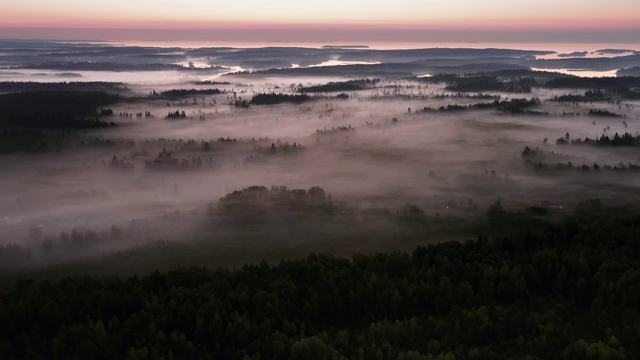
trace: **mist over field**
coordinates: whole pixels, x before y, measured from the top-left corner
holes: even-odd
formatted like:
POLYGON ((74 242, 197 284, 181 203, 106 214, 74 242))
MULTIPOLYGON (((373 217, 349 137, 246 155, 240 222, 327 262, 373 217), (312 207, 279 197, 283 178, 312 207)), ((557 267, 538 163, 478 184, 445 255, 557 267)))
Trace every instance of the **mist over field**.
MULTIPOLYGON (((237 265, 266 258, 274 260, 316 250, 339 254, 412 248, 417 243, 431 243, 468 236, 478 229, 473 225, 496 200, 509 210, 545 207, 561 214, 585 199, 596 198, 615 204, 638 199, 640 108, 637 78, 583 78, 546 71, 531 72, 530 67, 566 68, 579 61, 584 70, 600 71, 640 66, 634 50, 563 54, 539 50, 463 49, 378 50, 363 48, 162 48, 63 43, 1 41, 0 102, 2 129, 0 195, 0 241, 3 270, 24 270, 87 259, 106 259, 114 252, 165 242, 207 247, 217 258, 186 256, 177 265, 237 265), (234 245, 253 249, 237 259, 231 256, 234 245), (615 137, 625 134, 629 141, 618 143, 615 137), (392 241, 405 232, 405 243, 392 241), (417 218, 408 226, 405 217, 417 218), (604 141, 583 142, 587 138, 604 141)), ((162 266, 163 258, 150 260, 153 266, 162 266)))

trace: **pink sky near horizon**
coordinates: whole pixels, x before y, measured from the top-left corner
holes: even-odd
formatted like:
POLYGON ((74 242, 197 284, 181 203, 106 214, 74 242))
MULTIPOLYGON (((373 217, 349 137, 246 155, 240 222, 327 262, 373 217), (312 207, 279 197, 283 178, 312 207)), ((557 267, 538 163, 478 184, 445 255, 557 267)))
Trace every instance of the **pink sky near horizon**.
MULTIPOLYGON (((297 40, 306 34, 315 38, 322 37, 323 33, 334 39, 342 32, 344 36, 351 36, 354 40, 366 38, 368 33, 374 41, 382 34, 390 38, 404 34, 421 33, 446 37, 483 34, 487 37, 511 39, 518 34, 529 37, 540 36, 540 41, 549 41, 553 33, 587 41, 589 37, 621 34, 627 42, 640 34, 640 0, 583 0, 579 1, 525 0, 514 1, 500 0, 397 0, 393 1, 355 0, 242 0, 219 2, 208 0, 111 0, 107 3, 95 0, 5 0, 2 7, 3 15, 0 21, 0 38, 63 38, 74 34, 80 39, 130 40, 146 38, 209 36, 213 32, 227 32, 226 36, 233 40, 270 36, 275 40, 297 40)), ((473 42, 482 39, 470 38, 473 42)))

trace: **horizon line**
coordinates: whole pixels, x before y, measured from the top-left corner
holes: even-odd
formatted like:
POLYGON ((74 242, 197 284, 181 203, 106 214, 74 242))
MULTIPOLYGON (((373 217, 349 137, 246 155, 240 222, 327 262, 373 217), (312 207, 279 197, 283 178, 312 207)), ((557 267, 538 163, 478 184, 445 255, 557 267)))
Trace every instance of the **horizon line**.
POLYGON ((612 43, 629 44, 640 43, 640 29, 628 30, 506 30, 467 29, 447 30, 435 29, 341 28, 272 28, 265 29, 239 28, 231 30, 211 29, 121 28, 97 28, 93 27, 77 28, 73 27, 37 28, 0 26, 0 39, 14 39, 65 40, 74 39, 78 41, 207 41, 230 42, 238 41, 253 42, 402 42, 407 43, 452 42, 467 43, 482 42, 499 43, 503 42, 520 43, 612 43))

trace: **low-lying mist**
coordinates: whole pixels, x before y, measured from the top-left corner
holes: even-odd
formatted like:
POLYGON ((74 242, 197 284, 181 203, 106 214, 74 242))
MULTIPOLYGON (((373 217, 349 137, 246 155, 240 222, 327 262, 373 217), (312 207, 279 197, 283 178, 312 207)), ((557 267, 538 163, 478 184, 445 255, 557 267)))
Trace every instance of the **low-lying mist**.
POLYGON ((258 93, 296 94, 300 85, 314 85, 343 78, 255 78, 224 76, 225 83, 196 83, 192 79, 158 85, 151 82, 129 82, 121 100, 99 110, 118 126, 91 130, 11 129, 16 133, 38 131, 36 150, 4 152, 0 157, 0 243, 4 269, 22 269, 98 256, 158 241, 288 247, 308 243, 335 247, 337 238, 364 252, 369 250, 354 239, 365 237, 373 241, 389 241, 400 234, 414 242, 440 241, 437 222, 480 218, 497 199, 507 208, 524 208, 545 204, 557 209, 570 208, 583 199, 596 197, 613 203, 637 199, 640 185, 635 168, 640 160, 636 147, 565 143, 556 139, 597 138, 627 133, 637 136, 640 130, 638 100, 568 103, 548 101, 571 90, 534 88, 530 94, 491 92, 497 100, 540 98, 534 112, 514 114, 491 107, 483 109, 468 106, 487 101, 447 91, 443 85, 412 80, 384 79, 373 87, 355 91, 310 94, 310 100, 298 104, 287 102, 271 105, 241 105, 258 93), (263 186, 265 190, 251 191, 231 211, 221 197, 254 186, 263 186), (221 90, 215 94, 196 93, 182 97, 155 95, 172 88, 221 90), (307 198, 317 186, 323 191, 322 202, 310 206, 307 198), (278 187, 287 187, 286 201, 274 201, 278 187), (621 116, 593 116, 594 109, 611 112, 621 116))

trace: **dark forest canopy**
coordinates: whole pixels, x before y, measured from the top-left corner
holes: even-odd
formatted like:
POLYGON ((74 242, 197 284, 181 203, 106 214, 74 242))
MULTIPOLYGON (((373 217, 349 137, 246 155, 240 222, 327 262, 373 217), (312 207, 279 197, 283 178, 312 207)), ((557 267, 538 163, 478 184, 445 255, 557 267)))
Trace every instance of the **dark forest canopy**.
POLYGON ((231 83, 229 82, 219 81, 205 80, 201 80, 199 81, 194 81, 193 84, 198 85, 231 85, 231 83))
POLYGON ((462 77, 489 77, 502 79, 521 78, 533 78, 539 81, 543 82, 550 79, 565 78, 573 78, 578 76, 548 71, 521 69, 511 69, 513 70, 484 71, 462 75, 458 74, 444 73, 436 74, 426 77, 417 77, 418 81, 438 83, 445 82, 453 82, 462 77))
MULTIPOLYGON (((523 98, 521 99, 514 99, 499 101, 501 100, 495 100, 492 102, 485 102, 466 105, 451 104, 440 106, 437 110, 443 112, 457 111, 491 109, 495 109, 504 113, 519 114, 549 115, 547 113, 537 112, 525 109, 540 105, 541 101, 537 98, 527 99, 523 98)), ((434 108, 426 107, 418 111, 426 112, 437 111, 434 108)))
POLYGON ((109 123, 96 119, 101 107, 115 103, 119 100, 120 96, 96 91, 38 91, 36 92, 23 92, 0 95, 0 126, 26 127, 59 128, 90 128, 112 126, 113 123, 109 123))
POLYGON ((536 83, 535 79, 530 77, 516 77, 505 79, 494 76, 477 75, 463 76, 455 74, 438 74, 428 77, 418 77, 418 81, 433 83, 446 83, 446 90, 457 92, 476 92, 497 91, 504 92, 527 93, 531 92, 531 89, 536 83))
POLYGON ((494 77, 477 76, 479 77, 470 77, 460 78, 450 83, 444 88, 451 91, 460 92, 498 91, 506 92, 525 93, 531 92, 531 87, 535 84, 535 80, 531 78, 515 78, 506 80, 502 80, 494 77))
POLYGON ((623 116, 607 110, 597 109, 590 109, 588 113, 588 115, 592 116, 607 117, 619 117, 623 116))
POLYGON ((349 91, 356 91, 365 89, 370 88, 376 85, 381 79, 357 79, 355 80, 351 80, 340 82, 330 82, 325 84, 302 87, 298 89, 301 92, 326 92, 349 91))
POLYGON ((5 81, 0 83, 0 92, 13 92, 36 91, 73 91, 90 90, 94 91, 101 90, 107 90, 120 91, 127 90, 126 84, 119 82, 105 82, 101 81, 81 82, 33 82, 5 81))
POLYGON ((216 88, 210 89, 172 89, 159 92, 154 91, 150 94, 153 96, 176 97, 180 97, 198 95, 214 95, 222 93, 222 91, 216 88))
MULTIPOLYGON (((541 71, 520 70, 504 71, 461 75, 457 74, 436 74, 432 76, 414 78, 420 82, 435 83, 447 83, 446 89, 451 91, 468 92, 491 91, 524 92, 530 92, 532 87, 557 88, 592 89, 576 101, 587 101, 596 100, 600 94, 612 94, 621 95, 626 98, 640 98, 636 89, 640 87, 640 77, 581 77, 541 71)), ((561 101, 571 101, 569 100, 557 100, 561 101)))
MULTIPOLYGON (((237 270, 190 268, 163 273, 158 271, 141 277, 72 277, 54 281, 20 280, 13 290, 3 292, 0 307, 0 357, 5 358, 101 358, 304 359, 521 359, 635 359, 640 357, 639 307, 640 209, 628 206, 604 208, 598 199, 582 202, 569 217, 546 225, 524 226, 507 236, 478 236, 476 240, 417 247, 412 254, 398 253, 353 256, 351 260, 320 255, 274 264, 247 265, 237 270)), ((512 221, 517 214, 508 212, 497 201, 484 216, 492 228, 512 221)), ((529 213, 545 217, 545 208, 535 207, 529 213)), ((253 194, 267 194, 267 190, 256 189, 253 194)))
POLYGON ((253 96, 249 103, 249 104, 254 105, 270 105, 284 103, 292 103, 299 104, 313 99, 310 96, 305 94, 287 94, 265 93, 260 93, 253 96))
POLYGON ((262 76, 350 76, 373 77, 382 77, 386 78, 393 77, 399 77, 399 78, 412 76, 414 72, 420 73, 425 71, 424 66, 404 63, 384 63, 382 64, 364 64, 346 65, 324 66, 300 68, 292 68, 272 69, 255 71, 251 72, 247 71, 236 73, 222 75, 225 76, 241 76, 245 77, 262 76))
POLYGON ((556 95, 548 101, 563 102, 569 102, 573 103, 582 102, 605 101, 610 101, 611 97, 609 96, 609 92, 601 90, 587 90, 584 95, 578 94, 564 94, 560 96, 556 95))
POLYGON ((533 70, 500 70, 498 71, 480 72, 475 75, 494 76, 504 78, 529 77, 538 80, 544 80, 560 78, 573 78, 578 76, 565 74, 553 71, 533 70))
POLYGON ((627 89, 640 87, 640 77, 564 77, 549 80, 544 85, 545 87, 552 88, 577 88, 600 89, 627 89))
POLYGON ((617 133, 610 137, 610 136, 604 134, 599 137, 592 138, 586 137, 583 139, 579 138, 561 137, 556 141, 556 144, 565 145, 569 144, 574 145, 580 145, 582 144, 587 145, 610 146, 640 146, 640 135, 634 135, 628 132, 626 132, 621 135, 617 133))

